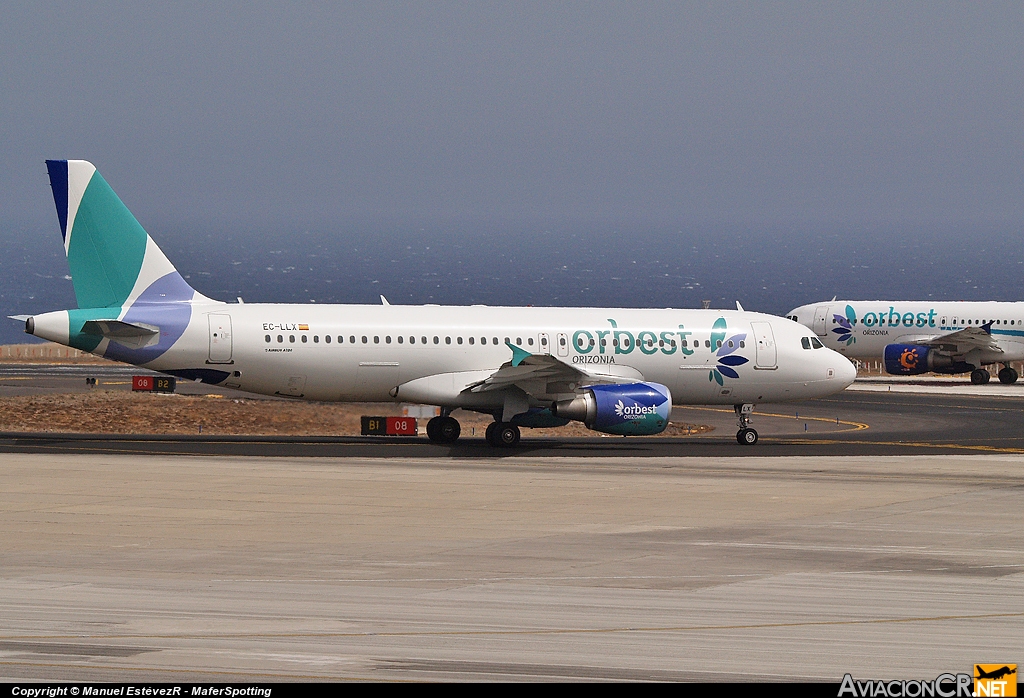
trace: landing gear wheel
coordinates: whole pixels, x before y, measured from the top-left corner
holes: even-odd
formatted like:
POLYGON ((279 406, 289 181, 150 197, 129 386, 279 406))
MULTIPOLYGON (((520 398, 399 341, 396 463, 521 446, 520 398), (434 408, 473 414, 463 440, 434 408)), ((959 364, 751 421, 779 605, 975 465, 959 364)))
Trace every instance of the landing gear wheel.
POLYGON ((1017 371, 1009 367, 1005 367, 998 372, 998 378, 1001 384, 1012 384, 1016 382, 1019 376, 1017 371))
POLYGON ((758 437, 756 430, 749 428, 742 428, 737 433, 737 440, 740 445, 753 445, 757 443, 758 437))
POLYGON ((988 371, 984 369, 976 369, 971 372, 971 380, 972 384, 977 385, 987 384, 990 379, 990 375, 988 371))
POLYGON ((461 431, 461 427, 458 421, 451 417, 436 417, 429 420, 426 428, 428 438, 432 443, 443 444, 448 444, 453 443, 459 438, 461 431))
POLYGON ((497 427, 498 423, 496 422, 491 422, 487 427, 485 433, 485 438, 488 443, 492 445, 498 445, 493 441, 493 436, 494 432, 497 427))
POLYGON ((500 423, 494 422, 488 429, 487 440, 493 446, 497 447, 510 448, 515 446, 519 443, 521 435, 518 427, 509 423, 500 423))

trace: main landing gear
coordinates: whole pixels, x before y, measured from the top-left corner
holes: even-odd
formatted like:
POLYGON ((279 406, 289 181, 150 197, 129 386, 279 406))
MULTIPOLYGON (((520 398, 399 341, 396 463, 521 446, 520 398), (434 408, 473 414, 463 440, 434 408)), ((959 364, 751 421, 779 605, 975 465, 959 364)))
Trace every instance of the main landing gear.
POLYGON ((455 442, 459 438, 461 431, 460 423, 455 419, 446 415, 431 418, 427 424, 426 429, 428 438, 432 443, 439 444, 450 444, 455 442))
POLYGON ((988 370, 979 368, 972 371, 970 376, 972 385, 980 385, 987 384, 990 380, 990 374, 988 370))
POLYGON ((998 378, 1001 384, 1011 384, 1016 382, 1019 376, 1017 371, 1012 368, 1009 365, 1005 365, 998 373, 998 378))
POLYGON ((750 417, 754 407, 754 404, 742 404, 734 406, 737 417, 739 429, 736 436, 738 443, 745 445, 753 445, 757 443, 758 439, 758 433, 754 429, 749 427, 750 417))
POLYGON ((493 422, 487 426, 485 437, 488 443, 495 447, 510 448, 516 446, 519 442, 521 437, 520 428, 510 423, 493 422))

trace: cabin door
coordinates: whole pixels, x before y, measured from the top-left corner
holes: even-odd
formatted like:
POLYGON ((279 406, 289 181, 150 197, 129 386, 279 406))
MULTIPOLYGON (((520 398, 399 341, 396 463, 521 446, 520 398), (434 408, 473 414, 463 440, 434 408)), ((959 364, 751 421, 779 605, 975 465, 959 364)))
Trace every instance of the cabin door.
POLYGON ((207 364, 232 364, 232 334, 231 317, 227 314, 212 313, 208 315, 209 325, 209 356, 207 364))
POLYGON ((756 355, 755 364, 755 368, 762 369, 773 369, 777 368, 777 350, 773 334, 770 323, 766 322, 752 322, 751 325, 753 331, 754 339, 756 343, 755 348, 756 355))
POLYGON ((829 308, 829 306, 820 306, 816 308, 812 327, 813 331, 819 336, 827 336, 827 319, 829 308))

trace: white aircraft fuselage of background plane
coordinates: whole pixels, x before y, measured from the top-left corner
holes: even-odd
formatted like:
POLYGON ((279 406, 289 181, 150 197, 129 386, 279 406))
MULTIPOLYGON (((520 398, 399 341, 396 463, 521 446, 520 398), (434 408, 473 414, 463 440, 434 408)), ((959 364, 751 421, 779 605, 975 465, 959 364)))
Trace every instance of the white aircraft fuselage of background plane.
POLYGON ((894 375, 915 375, 932 371, 951 374, 970 372, 974 383, 986 383, 990 375, 981 367, 993 364, 1004 364, 998 375, 1001 382, 1014 383, 1019 375, 1008 363, 1024 360, 1024 302, 884 301, 833 300, 796 307, 786 316, 808 327, 826 345, 853 359, 883 361, 887 372, 894 375))
POLYGON ((739 441, 754 444, 758 434, 746 425, 753 404, 816 398, 838 392, 853 382, 855 371, 848 359, 822 346, 804 326, 785 318, 743 311, 460 306, 229 304, 208 299, 187 284, 90 163, 83 161, 46 161, 79 308, 26 317, 26 332, 46 339, 172 375, 262 394, 321 401, 399 401, 440 406, 443 414, 427 423, 430 440, 445 443, 458 439, 459 425, 449 414, 458 407, 490 414, 496 419, 487 436, 494 446, 518 443, 520 427, 557 426, 578 419, 594 430, 623 435, 654 434, 666 428, 671 404, 733 404, 740 421, 739 441))

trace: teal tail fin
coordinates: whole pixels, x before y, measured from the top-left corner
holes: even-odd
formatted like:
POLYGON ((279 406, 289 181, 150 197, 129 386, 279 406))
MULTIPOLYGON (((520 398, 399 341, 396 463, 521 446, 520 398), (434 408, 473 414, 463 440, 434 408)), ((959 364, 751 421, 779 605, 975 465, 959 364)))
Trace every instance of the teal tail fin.
POLYGON ((63 237, 78 308, 118 308, 130 305, 157 281, 174 274, 179 298, 165 300, 191 300, 196 294, 180 276, 166 257, 91 163, 81 160, 47 160, 46 164, 63 237))

